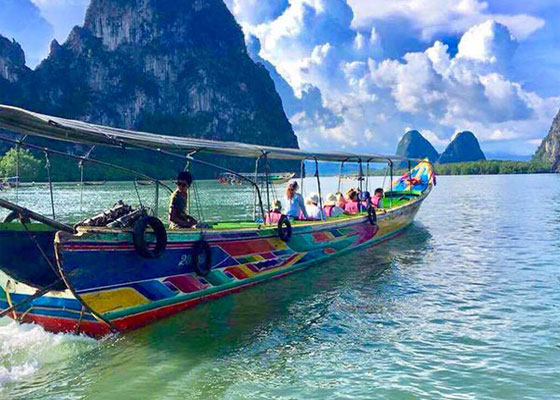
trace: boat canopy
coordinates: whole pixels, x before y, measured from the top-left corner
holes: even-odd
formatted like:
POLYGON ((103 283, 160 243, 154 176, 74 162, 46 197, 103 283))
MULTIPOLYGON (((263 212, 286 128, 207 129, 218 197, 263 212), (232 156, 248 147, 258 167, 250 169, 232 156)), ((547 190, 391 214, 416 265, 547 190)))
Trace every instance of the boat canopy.
POLYGON ((281 148, 235 142, 215 141, 178 136, 156 134, 115 128, 78 121, 45 115, 12 106, 0 105, 0 128, 11 132, 88 145, 92 145, 145 148, 154 150, 181 151, 188 153, 209 153, 248 158, 257 158, 265 156, 269 159, 288 160, 313 160, 333 162, 369 162, 378 163, 396 162, 409 160, 419 161, 394 155, 387 155, 364 153, 326 152, 313 152, 299 149, 281 148))

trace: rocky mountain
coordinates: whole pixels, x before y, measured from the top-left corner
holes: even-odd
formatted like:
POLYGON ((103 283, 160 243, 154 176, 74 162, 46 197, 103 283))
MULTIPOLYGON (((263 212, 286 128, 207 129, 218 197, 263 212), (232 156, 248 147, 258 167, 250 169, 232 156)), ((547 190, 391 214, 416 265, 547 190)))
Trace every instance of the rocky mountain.
POLYGON ((25 58, 19 44, 0 38, 0 101, 45 113, 123 128, 201 138, 236 141, 285 147, 298 147, 297 139, 282 107, 282 103, 269 74, 263 66, 252 61, 247 52, 242 31, 222 0, 91 0, 83 27, 75 27, 65 43, 52 42, 49 56, 33 72, 25 67, 25 58))
POLYGON ((446 163, 463 162, 485 160, 487 159, 481 149, 478 141, 473 133, 468 131, 458 133, 439 158, 439 163, 443 164, 446 163))
POLYGON ((18 83, 23 79, 27 77, 31 71, 25 65, 25 56, 21 47, 17 42, 8 40, 0 35, 0 102, 20 102, 22 99, 22 88, 18 83))
POLYGON ((543 140, 534 157, 533 160, 538 161, 544 161, 552 164, 552 170, 555 172, 560 172, 560 111, 554 119, 548 134, 543 140))
POLYGON ((410 130, 404 135, 399 142, 396 153, 398 155, 409 158, 428 158, 430 161, 435 163, 439 159, 439 154, 429 141, 422 136, 421 133, 416 130, 410 130))

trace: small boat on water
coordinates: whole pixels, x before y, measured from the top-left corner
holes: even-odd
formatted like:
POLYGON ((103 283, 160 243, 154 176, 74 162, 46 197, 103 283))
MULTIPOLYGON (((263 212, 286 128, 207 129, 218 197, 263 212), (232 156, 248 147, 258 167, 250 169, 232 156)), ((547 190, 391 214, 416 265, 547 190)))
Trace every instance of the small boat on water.
MULTIPOLYGON (((83 182, 83 187, 84 186, 102 186, 106 184, 106 183, 105 179, 104 181, 87 181, 83 182)), ((82 184, 82 183, 78 183, 78 186, 82 184)))
POLYGON ((136 180, 136 184, 139 186, 150 186, 154 184, 154 182, 152 181, 136 180))
MULTIPOLYGON (((340 178, 344 181, 359 181, 360 179, 360 175, 356 173, 357 174, 350 174, 344 175, 340 178)), ((364 177, 362 176, 361 178, 363 179, 364 177)))
MULTIPOLYGON (((128 131, 38 114, 12 107, 0 106, 0 128, 16 133, 87 145, 152 150, 161 157, 179 157, 186 161, 231 174, 253 186, 259 218, 246 221, 214 221, 195 229, 171 229, 158 218, 157 211, 119 203, 109 211, 71 225, 37 213, 1 198, 0 206, 12 211, 4 223, 0 223, 0 314, 24 323, 36 323, 53 332, 67 332, 98 337, 114 332, 129 331, 199 304, 273 279, 282 277, 335 256, 381 243, 402 233, 411 223, 436 182, 432 165, 427 161, 421 161, 405 175, 391 182, 378 209, 369 206, 357 213, 318 221, 295 221, 282 216, 277 223, 264 224, 266 212, 271 209, 268 178, 259 184, 250 174, 240 174, 195 158, 194 153, 253 158, 263 164, 272 159, 300 161, 314 160, 316 168, 315 175, 320 192, 319 161, 361 164, 387 162, 391 171, 394 162, 404 162, 403 157, 333 152, 314 152, 235 143, 228 143, 128 131)), ((67 155, 79 162, 87 162, 134 173, 121 166, 74 155, 67 155)), ((135 178, 154 182, 155 202, 157 206, 160 188, 170 189, 162 182, 137 172, 135 178)), ((18 144, 34 150, 38 147, 20 140, 18 144)), ((60 151, 42 148, 38 149, 62 155, 60 151)), ((14 139, 0 137, 4 141, 14 144, 14 139)))
POLYGON ((21 184, 20 181, 19 177, 15 176, 16 177, 10 177, 0 178, 0 188, 5 190, 10 189, 16 187, 16 185, 21 184))
POLYGON ((258 183, 261 184, 266 181, 271 184, 277 185, 287 183, 297 175, 293 172, 283 173, 275 173, 267 174, 263 173, 253 174, 242 173, 234 174, 228 172, 224 172, 219 175, 218 181, 225 185, 239 185, 248 184, 248 182, 241 177, 252 179, 258 183), (238 176, 241 175, 242 177, 238 176))

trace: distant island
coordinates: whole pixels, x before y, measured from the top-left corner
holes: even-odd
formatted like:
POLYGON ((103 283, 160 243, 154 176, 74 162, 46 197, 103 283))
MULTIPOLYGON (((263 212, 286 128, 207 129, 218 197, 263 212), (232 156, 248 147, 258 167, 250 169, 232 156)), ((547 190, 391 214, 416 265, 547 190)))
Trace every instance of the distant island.
MULTIPOLYGON (((436 172, 441 175, 473 175, 541 173, 560 172, 560 111, 554 121, 548 135, 544 140, 534 157, 529 161, 487 160, 475 135, 471 131, 466 131, 457 133, 442 154, 439 154, 432 144, 417 129, 406 132, 399 142, 396 153, 401 156, 409 158, 426 158, 436 165, 436 172)), ((407 167, 400 163, 399 169, 403 170, 407 167)))

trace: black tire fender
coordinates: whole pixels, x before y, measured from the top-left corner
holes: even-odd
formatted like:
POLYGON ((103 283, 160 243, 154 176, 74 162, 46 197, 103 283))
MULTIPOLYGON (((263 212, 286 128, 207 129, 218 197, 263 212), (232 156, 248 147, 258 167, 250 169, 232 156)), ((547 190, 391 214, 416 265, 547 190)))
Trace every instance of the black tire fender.
POLYGON ((23 223, 26 224, 30 223, 31 221, 28 216, 23 216, 23 219, 17 211, 12 211, 4 218, 3 223, 10 223, 16 220, 18 220, 23 223))
POLYGON ((370 205, 367 210, 367 217, 368 221, 372 226, 376 226, 377 224, 377 217, 376 212, 374 207, 370 205))
POLYGON ((287 242, 291 239, 292 235, 292 228, 291 223, 287 216, 283 214, 278 222, 277 228, 279 237, 282 241, 287 242))
POLYGON ((134 225, 133 236, 133 241, 135 249, 143 258, 154 259, 160 257, 166 249, 167 243, 167 235, 165 227, 161 221, 158 218, 150 216, 144 216, 137 221, 134 225), (156 237, 156 243, 153 249, 149 248, 145 238, 145 234, 148 227, 152 228, 153 232, 156 237))
POLYGON ((211 272, 212 262, 212 257, 211 248, 209 244, 204 239, 200 239, 202 240, 197 241, 193 246, 191 258, 192 266, 195 272, 200 276, 205 277, 211 272))

